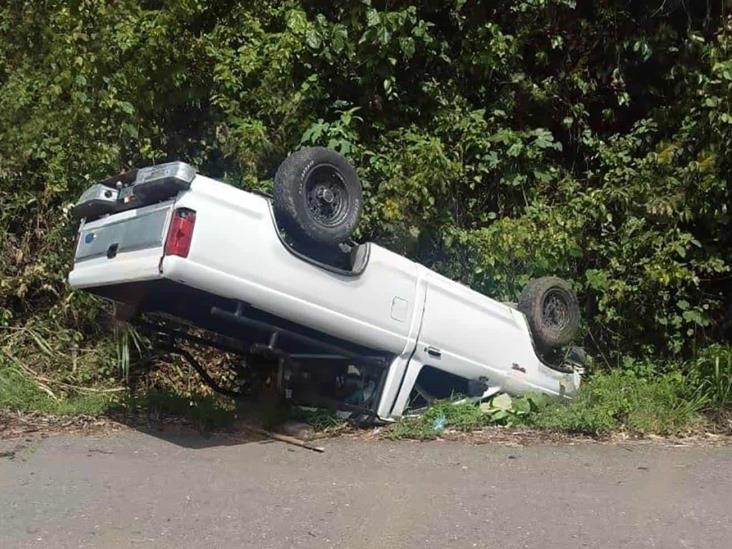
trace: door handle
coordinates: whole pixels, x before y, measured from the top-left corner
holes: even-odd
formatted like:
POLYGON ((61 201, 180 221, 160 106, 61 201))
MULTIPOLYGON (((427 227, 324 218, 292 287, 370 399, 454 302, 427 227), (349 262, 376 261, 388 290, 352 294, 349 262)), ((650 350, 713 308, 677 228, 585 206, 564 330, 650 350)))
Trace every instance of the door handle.
POLYGON ((442 357, 441 356, 441 352, 438 348, 431 346, 426 346, 425 349, 428 355, 438 358, 442 357))

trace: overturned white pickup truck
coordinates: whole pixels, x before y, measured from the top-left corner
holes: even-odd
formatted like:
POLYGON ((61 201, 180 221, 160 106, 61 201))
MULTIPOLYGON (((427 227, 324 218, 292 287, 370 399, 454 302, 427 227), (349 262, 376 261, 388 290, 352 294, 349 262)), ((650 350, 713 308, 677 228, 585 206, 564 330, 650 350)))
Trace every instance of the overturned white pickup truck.
POLYGON ((244 394, 267 385, 295 403, 334 407, 385 420, 452 394, 482 397, 501 390, 516 394, 537 392, 569 398, 580 385, 580 366, 555 349, 568 345, 576 332, 579 319, 578 302, 565 282, 551 277, 530 282, 516 308, 495 301, 373 243, 357 244, 348 241, 361 213, 361 186, 354 170, 340 155, 323 148, 307 148, 288 156, 275 175, 274 197, 247 192, 199 174, 188 164, 177 162, 136 170, 89 187, 72 210, 81 220, 70 284, 116 301, 127 318, 143 318, 169 337, 172 350, 182 353, 210 381, 191 356, 174 344, 179 339, 215 346, 243 357, 237 366, 240 392, 244 394), (183 321, 171 325, 170 317, 183 321))

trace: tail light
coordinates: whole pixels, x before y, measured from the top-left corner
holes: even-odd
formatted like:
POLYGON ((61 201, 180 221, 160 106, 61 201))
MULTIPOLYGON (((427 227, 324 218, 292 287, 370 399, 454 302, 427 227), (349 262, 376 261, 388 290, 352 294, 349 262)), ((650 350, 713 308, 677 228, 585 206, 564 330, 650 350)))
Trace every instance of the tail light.
POLYGON ((166 256, 172 255, 186 258, 189 252, 195 223, 196 216, 195 211, 185 208, 179 208, 174 211, 165 244, 164 252, 166 256))

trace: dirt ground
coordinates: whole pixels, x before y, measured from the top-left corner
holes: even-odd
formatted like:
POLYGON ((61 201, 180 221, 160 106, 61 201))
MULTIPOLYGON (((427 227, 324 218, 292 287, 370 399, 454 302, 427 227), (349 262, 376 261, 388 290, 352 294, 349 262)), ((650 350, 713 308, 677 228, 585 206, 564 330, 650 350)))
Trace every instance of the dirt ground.
POLYGON ((321 454, 237 431, 204 435, 179 424, 129 427, 86 419, 45 427, 27 418, 0 423, 0 537, 3 547, 277 547, 543 547, 617 547, 707 548, 728 546, 732 530, 732 447, 716 437, 686 441, 638 441, 536 440, 532 434, 498 430, 456 440, 423 442, 379 440, 379 432, 357 432, 317 441, 326 451, 321 454))

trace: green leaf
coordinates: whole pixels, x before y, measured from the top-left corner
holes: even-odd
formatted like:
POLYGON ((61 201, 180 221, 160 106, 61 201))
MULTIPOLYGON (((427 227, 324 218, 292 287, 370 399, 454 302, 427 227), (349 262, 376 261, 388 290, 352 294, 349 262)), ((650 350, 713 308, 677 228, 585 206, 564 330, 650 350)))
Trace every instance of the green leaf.
POLYGON ((287 14, 286 19, 286 23, 288 28, 292 31, 297 34, 301 34, 305 32, 308 28, 308 22, 307 17, 304 11, 300 10, 290 10, 287 14))
POLYGON ((319 49, 321 45, 321 39, 319 33, 313 29, 309 29, 306 33, 306 42, 309 47, 313 49, 319 49))
POLYGON ((492 399, 491 402, 492 407, 499 410, 503 410, 507 411, 512 409, 513 405, 513 401, 510 395, 505 393, 501 393, 492 399))
POLYGON ((367 27, 374 27, 380 24, 381 20, 380 14, 377 10, 373 9, 369 9, 367 12, 367 27))

